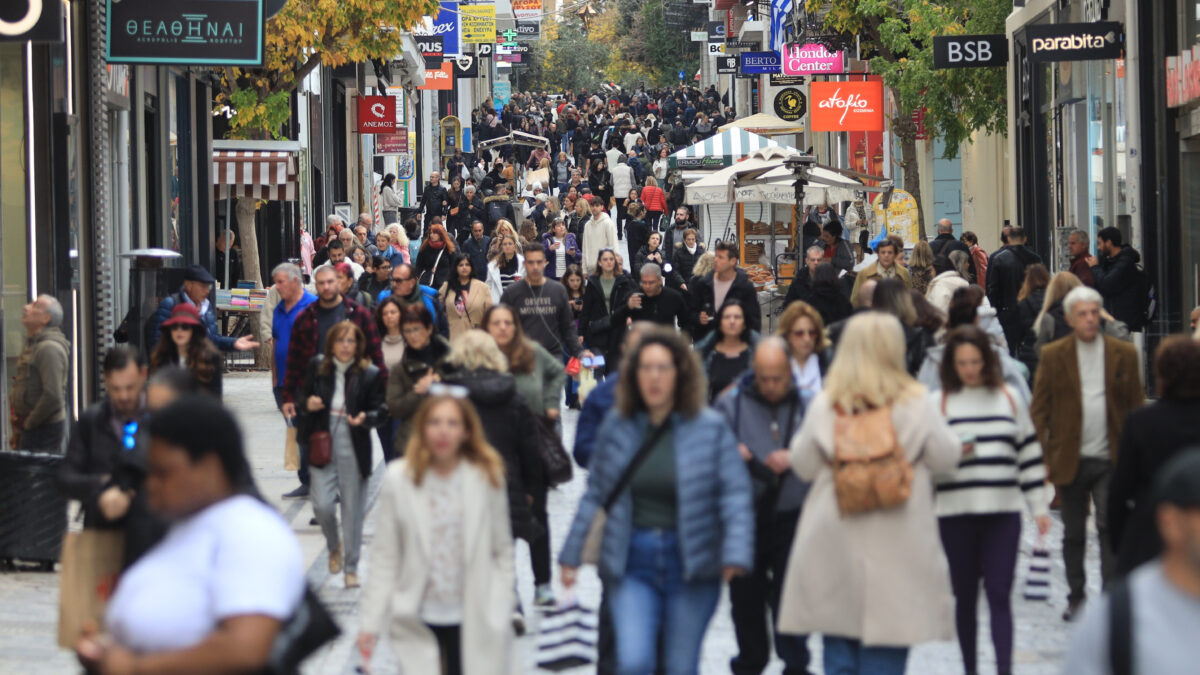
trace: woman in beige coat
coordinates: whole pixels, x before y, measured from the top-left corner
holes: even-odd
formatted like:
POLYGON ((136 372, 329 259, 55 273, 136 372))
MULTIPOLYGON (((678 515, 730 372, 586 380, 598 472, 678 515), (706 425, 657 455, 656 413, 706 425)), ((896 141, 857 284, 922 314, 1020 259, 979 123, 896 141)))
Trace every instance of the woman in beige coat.
POLYGON ((513 558, 503 460, 486 441, 479 418, 468 400, 433 394, 420 407, 413 422, 413 433, 403 459, 389 464, 380 493, 375 537, 371 549, 371 567, 362 598, 360 634, 357 641, 364 663, 369 663, 379 634, 385 627, 404 675, 499 675, 513 672, 511 616, 515 605, 513 558))
POLYGON ((781 598, 779 630, 791 634, 823 633, 826 672, 884 675, 904 672, 909 645, 954 638, 951 586, 934 508, 932 475, 953 470, 962 454, 962 445, 919 385, 906 373, 904 332, 893 316, 875 312, 852 317, 843 333, 835 359, 790 448, 792 468, 802 479, 812 482, 793 544, 781 598), (830 460, 834 454, 835 407, 856 413, 889 405, 896 436, 914 469, 911 496, 900 506, 843 516, 838 509, 830 460))
POLYGON ((452 276, 441 286, 438 295, 446 311, 451 343, 460 335, 474 328, 479 328, 485 312, 493 305, 490 291, 486 283, 474 277, 474 264, 469 256, 460 252, 452 257, 452 276))

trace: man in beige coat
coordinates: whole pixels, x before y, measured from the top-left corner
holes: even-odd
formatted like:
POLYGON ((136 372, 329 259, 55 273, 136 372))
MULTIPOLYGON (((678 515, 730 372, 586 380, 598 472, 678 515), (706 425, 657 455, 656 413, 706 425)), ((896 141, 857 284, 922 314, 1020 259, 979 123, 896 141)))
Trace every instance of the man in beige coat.
POLYGON ((892 278, 898 278, 911 288, 912 284, 908 270, 897 263, 899 248, 895 240, 886 237, 877 245, 876 252, 878 259, 860 271, 856 276, 851 295, 852 304, 856 308, 860 307, 859 292, 862 285, 865 281, 892 278))

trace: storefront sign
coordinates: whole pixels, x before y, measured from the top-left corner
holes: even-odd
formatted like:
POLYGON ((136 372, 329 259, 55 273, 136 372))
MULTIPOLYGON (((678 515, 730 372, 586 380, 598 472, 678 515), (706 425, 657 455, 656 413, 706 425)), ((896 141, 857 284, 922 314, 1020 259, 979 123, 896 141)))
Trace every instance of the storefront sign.
POLYGON ((785 88, 777 93, 774 100, 774 110, 777 116, 787 121, 799 121, 807 111, 807 97, 797 88, 785 88))
POLYGON ((57 43, 63 41, 62 3, 57 0, 14 0, 13 7, 0 16, 0 42, 14 42, 57 43))
POLYGON ((811 84, 812 109, 810 117, 812 131, 882 131, 884 126, 882 81, 854 82, 815 82, 811 84))
POLYGON ((436 17, 424 17, 423 23, 419 24, 412 29, 413 36, 437 36, 443 39, 443 53, 449 55, 460 54, 459 14, 459 4, 457 0, 445 0, 440 3, 439 12, 436 17))
POLYGON ((493 84, 493 97, 497 110, 510 102, 511 98, 511 84, 507 81, 495 81, 493 84))
POLYGON ((526 22, 524 21, 517 21, 515 30, 518 40, 532 40, 536 41, 540 35, 540 23, 533 21, 526 22))
POLYGON ((845 72, 845 60, 843 51, 831 52, 822 45, 812 43, 801 45, 793 43, 785 45, 782 63, 782 74, 789 75, 841 74, 845 72))
POLYGON ((707 54, 710 56, 723 56, 726 51, 724 42, 709 42, 707 45, 707 54))
POLYGON ((727 36, 725 22, 719 21, 710 21, 707 25, 707 37, 710 42, 723 42, 727 36))
POLYGON ((794 76, 775 74, 771 74, 769 80, 770 86, 803 86, 807 80, 805 76, 794 76))
POLYGON ((737 74, 739 58, 735 56, 722 56, 717 59, 717 74, 737 74))
POLYGON ((496 60, 501 63, 511 63, 509 64, 521 63, 523 57, 519 54, 506 54, 504 55, 499 55, 496 60))
POLYGON ((542 14, 543 5, 542 0, 512 0, 513 13, 518 22, 527 21, 535 21, 539 20, 542 14))
POLYGON ((1124 41, 1123 26, 1118 22, 1033 25, 1026 27, 1026 35, 1029 41, 1030 59, 1034 62, 1071 61, 1116 59, 1122 56, 1124 41))
POLYGON ((676 168, 685 169, 719 169, 726 166, 724 157, 703 156, 705 157, 696 157, 678 158, 676 161, 676 168))
POLYGON ((174 0, 170 3, 159 0, 107 0, 107 62, 188 65, 204 66, 219 65, 261 66, 263 62, 263 0, 174 0))
POLYGON ((409 139, 408 128, 401 126, 397 126, 395 134, 381 135, 377 135, 375 139, 375 155, 396 155, 407 154, 409 151, 409 139))
POLYGON ((417 36, 416 41, 417 47, 421 52, 424 58, 426 70, 439 68, 443 60, 443 38, 440 36, 417 36))
POLYGON ((919 240, 918 217, 918 210, 916 201, 910 193, 901 189, 895 189, 893 193, 886 212, 882 205, 882 194, 877 195, 873 201, 875 224, 879 226, 885 224, 889 233, 898 235, 907 244, 914 244, 919 240))
POLYGON ((493 56, 494 49, 492 44, 478 44, 476 47, 476 58, 487 58, 493 56))
POLYGON ((495 5, 491 4, 483 5, 460 5, 459 12, 461 38, 464 43, 494 43, 496 39, 496 16, 495 5))
POLYGON ((478 58, 470 54, 462 54, 451 61, 454 66, 454 77, 457 79, 475 79, 479 77, 478 58))
POLYGON ((708 35, 706 31, 690 31, 690 42, 704 42, 708 40, 708 35))
POLYGON ((1009 59, 1007 39, 1003 33, 993 35, 971 35, 937 36, 933 38, 934 69, 1005 66, 1009 59))
POLYGON ((780 72, 780 57, 778 53, 773 51, 767 51, 765 52, 745 52, 740 55, 740 60, 741 72, 747 74, 767 74, 780 72))
POLYGON ((421 90, 453 90, 453 69, 454 67, 452 63, 442 63, 437 69, 426 69, 425 78, 425 83, 417 88, 421 90))
POLYGON ((1200 45, 1197 45, 1177 56, 1166 58, 1166 73, 1167 103, 1168 107, 1178 107, 1186 105, 1200 99, 1200 45))
POLYGON ((357 132, 368 134, 393 134, 397 132, 396 115, 396 101, 394 96, 359 96, 357 106, 357 132))

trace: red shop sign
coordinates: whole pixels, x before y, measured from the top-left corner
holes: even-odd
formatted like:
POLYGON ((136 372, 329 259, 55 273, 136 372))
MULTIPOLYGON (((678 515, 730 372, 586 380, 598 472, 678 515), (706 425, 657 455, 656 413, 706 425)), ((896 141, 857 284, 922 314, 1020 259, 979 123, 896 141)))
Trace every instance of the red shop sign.
POLYGON ((818 82, 811 82, 810 122, 812 131, 884 131, 883 90, 881 81, 854 82, 850 81, 818 82))
POLYGON ((368 134, 393 134, 396 130, 396 118, 397 104, 394 96, 358 96, 358 115, 357 132, 368 134))

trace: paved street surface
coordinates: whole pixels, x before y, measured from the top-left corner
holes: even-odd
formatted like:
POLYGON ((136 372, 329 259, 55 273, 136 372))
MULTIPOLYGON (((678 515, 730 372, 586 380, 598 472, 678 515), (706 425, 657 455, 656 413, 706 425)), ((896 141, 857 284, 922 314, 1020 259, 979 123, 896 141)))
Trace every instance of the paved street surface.
MULTIPOLYGON (((235 410, 247 440, 250 461, 263 494, 283 513, 295 530, 310 566, 309 578, 342 625, 344 636, 308 661, 305 673, 337 675, 354 673, 359 663, 352 644, 357 631, 356 609, 361 591, 344 589, 341 575, 329 576, 320 529, 308 524, 312 513, 306 502, 281 501, 278 496, 295 486, 294 474, 283 471, 283 425, 270 396, 269 377, 266 373, 236 373, 225 376, 225 402, 235 410)), ((58 575, 38 572, 0 573, 0 674, 28 675, 74 673, 76 668, 72 653, 56 646, 58 575)), ((1050 603, 1031 603, 1021 599, 1022 580, 1036 536, 1031 520, 1026 524, 1014 597, 1016 632, 1015 671, 1022 674, 1036 675, 1060 672, 1068 631, 1060 616, 1065 600, 1066 590, 1061 560, 1061 523, 1057 522, 1048 540, 1053 568, 1050 603)), ((701 672, 714 674, 727 673, 729 659, 737 652, 727 601, 724 597, 705 637, 701 672)), ((921 675, 937 675, 963 672, 956 642, 928 644, 913 650, 909 660, 909 672, 921 675)), ((555 553, 564 538, 587 477, 578 469, 574 481, 552 492, 549 501, 552 542, 555 553)), ((517 569, 522 599, 529 614, 529 634, 536 632, 536 612, 532 611, 533 580, 526 546, 518 545, 517 569)), ((980 667, 982 673, 994 672, 985 602, 981 601, 980 642, 980 667)), ((598 605, 599 585, 593 569, 583 570, 577 590, 581 604, 598 605)), ((1088 546, 1088 572, 1094 593, 1098 592, 1099 568, 1094 535, 1088 546)), ((518 640, 525 672, 536 671, 533 640, 529 637, 518 640)), ((372 541, 375 512, 370 511, 366 523, 363 576, 370 577, 368 548, 372 541)), ((374 662, 375 673, 395 673, 396 667, 385 645, 374 662)), ((568 449, 572 445, 577 412, 567 410, 563 419, 568 449)), ((378 492, 378 470, 368 492, 372 503, 378 492)), ((782 664, 776 661, 767 672, 773 674, 782 673, 782 664)), ((587 667, 570 672, 587 674, 594 669, 587 667)), ((815 658, 814 672, 819 672, 819 657, 815 658)))

